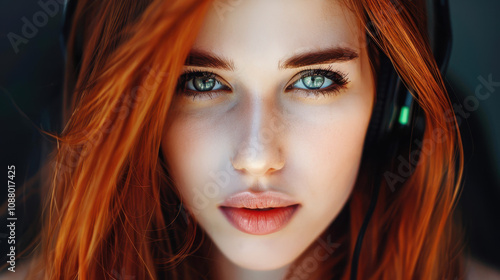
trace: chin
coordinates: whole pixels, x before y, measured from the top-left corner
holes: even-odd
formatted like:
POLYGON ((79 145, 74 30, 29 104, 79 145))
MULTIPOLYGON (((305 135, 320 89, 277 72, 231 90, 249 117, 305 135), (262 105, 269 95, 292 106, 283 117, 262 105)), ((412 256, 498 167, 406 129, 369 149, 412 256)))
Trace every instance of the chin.
POLYGON ((257 261, 247 260, 243 260, 240 262, 235 263, 235 264, 245 269, 259 271, 269 271, 278 269, 283 267, 292 263, 292 261, 288 262, 277 262, 271 263, 267 262, 267 263, 257 261))
POLYGON ((295 256, 290 256, 271 254, 268 252, 256 253, 252 254, 241 252, 232 252, 228 254, 222 253, 232 262, 238 266, 245 269, 259 271, 267 271, 279 269, 284 267, 290 264, 295 260, 295 256))

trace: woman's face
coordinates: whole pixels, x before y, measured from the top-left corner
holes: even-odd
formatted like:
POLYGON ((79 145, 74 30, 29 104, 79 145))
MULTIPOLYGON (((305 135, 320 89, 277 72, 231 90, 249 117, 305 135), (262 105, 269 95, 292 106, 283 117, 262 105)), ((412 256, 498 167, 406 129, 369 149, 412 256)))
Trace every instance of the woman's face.
POLYGON ((358 172, 364 139, 372 109, 374 93, 374 82, 364 40, 364 32, 351 12, 334 0, 253 0, 249 1, 215 1, 206 18, 188 59, 179 84, 185 88, 177 93, 170 110, 162 141, 162 149, 172 177, 187 208, 223 254, 234 263, 244 268, 256 270, 269 270, 282 267, 292 262, 317 238, 336 217, 350 196, 358 172))

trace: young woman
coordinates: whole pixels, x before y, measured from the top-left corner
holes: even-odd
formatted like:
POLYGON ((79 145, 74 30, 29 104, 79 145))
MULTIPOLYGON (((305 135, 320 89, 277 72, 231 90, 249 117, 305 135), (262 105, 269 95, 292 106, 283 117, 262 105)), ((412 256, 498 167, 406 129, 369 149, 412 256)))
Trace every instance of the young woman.
POLYGON ((40 257, 28 278, 59 279, 349 279, 357 237, 370 204, 373 186, 380 183, 378 201, 365 234, 357 268, 357 279, 462 279, 462 238, 452 218, 462 170, 462 147, 451 105, 428 43, 423 1, 357 0, 275 0, 271 1, 119 0, 100 1, 78 0, 68 42, 66 127, 57 138, 53 177, 48 195, 45 226, 41 235, 40 257), (376 87, 380 72, 379 53, 385 53, 406 85, 413 90, 426 124, 422 139, 415 143, 403 135, 401 141, 420 147, 417 163, 407 152, 387 159, 380 153, 364 153, 365 140, 376 101, 376 87), (381 165, 390 176, 370 176, 381 165), (403 172, 404 158, 412 162, 411 172, 403 172))

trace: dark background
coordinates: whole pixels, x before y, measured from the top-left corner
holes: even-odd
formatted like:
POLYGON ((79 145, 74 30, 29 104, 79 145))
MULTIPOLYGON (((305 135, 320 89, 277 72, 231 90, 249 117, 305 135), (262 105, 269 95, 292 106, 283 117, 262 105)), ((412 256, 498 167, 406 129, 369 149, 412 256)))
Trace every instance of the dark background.
MULTIPOLYGON (((453 103, 463 108, 465 115, 458 116, 462 119, 460 126, 466 154, 464 187, 460 202, 471 253, 483 262, 500 269, 500 129, 498 122, 500 118, 500 0, 452 0, 450 5, 453 33, 453 45, 451 58, 446 79, 450 86, 450 94, 453 103), (474 96, 479 86, 479 93, 485 95, 489 92, 489 96, 481 100, 474 96), (491 80, 496 84, 489 87, 484 85, 483 80, 491 80)), ((33 16, 43 10, 38 1, 14 0, 0 0, 0 117, 2 128, 0 135, 0 149, 1 173, 7 175, 7 165, 16 165, 16 184, 20 190, 21 185, 38 171, 40 159, 46 154, 47 148, 53 141, 39 133, 38 128, 57 133, 61 128, 59 123, 63 69, 63 55, 59 36, 63 5, 57 4, 59 11, 53 15, 47 15, 47 21, 43 25, 43 17, 39 17, 39 26, 31 39, 18 45, 19 52, 15 51, 7 36, 11 32, 22 36, 23 16, 33 24, 33 16)), ((20 239, 21 233, 27 230, 30 220, 39 218, 39 207, 36 196, 31 196, 23 203, 18 201, 16 205, 17 229, 17 242, 28 242, 20 239)), ((2 264, 5 257, 7 236, 6 220, 2 215, 0 225, 0 252, 2 264)), ((0 197, 5 201, 7 194, 7 186, 3 185, 0 197)))

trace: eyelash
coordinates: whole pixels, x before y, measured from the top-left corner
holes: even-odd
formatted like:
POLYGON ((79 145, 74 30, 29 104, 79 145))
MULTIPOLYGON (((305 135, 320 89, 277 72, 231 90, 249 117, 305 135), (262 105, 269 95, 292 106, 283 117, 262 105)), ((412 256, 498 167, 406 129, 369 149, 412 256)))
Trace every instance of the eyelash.
MULTIPOLYGON (((345 88, 349 81, 345 73, 338 71, 333 71, 331 66, 323 68, 309 68, 301 71, 292 78, 293 82, 284 89, 287 91, 295 90, 296 91, 304 92, 308 95, 313 95, 316 97, 320 95, 327 96, 332 96, 338 94, 341 89, 345 88), (309 89, 293 88, 293 85, 297 83, 300 80, 307 77, 317 75, 332 80, 333 84, 323 89, 309 89)), ((182 94, 193 97, 193 101, 198 96, 203 95, 207 95, 211 100, 214 94, 230 91, 230 89, 224 82, 220 82, 220 79, 218 75, 211 71, 204 71, 188 69, 179 77, 177 91, 182 94), (202 91, 195 91, 186 89, 186 83, 192 79, 201 76, 207 78, 215 78, 216 82, 219 83, 226 88, 222 90, 202 91)))
POLYGON ((338 94, 341 89, 345 88, 349 81, 346 74, 342 72, 333 70, 331 66, 323 68, 308 68, 300 72, 293 77, 298 76, 298 79, 292 79, 293 81, 290 85, 286 87, 286 91, 294 90, 304 92, 308 95, 312 94, 312 95, 316 96, 320 95, 327 96, 334 95, 338 94), (292 88, 292 86, 300 80, 306 77, 316 75, 323 76, 329 79, 333 82, 329 87, 322 89, 309 89, 309 90, 297 88, 292 88))
POLYGON ((181 93, 188 96, 192 96, 194 101, 196 96, 203 95, 207 95, 211 100, 213 97, 213 95, 221 92, 225 92, 231 90, 223 83, 222 83, 217 79, 218 75, 211 71, 206 71, 208 70, 202 71, 198 70, 188 69, 181 75, 178 81, 177 92, 181 93), (204 92, 186 89, 186 83, 192 79, 201 76, 207 78, 215 78, 217 83, 218 82, 228 89, 223 90, 207 91, 204 92))

